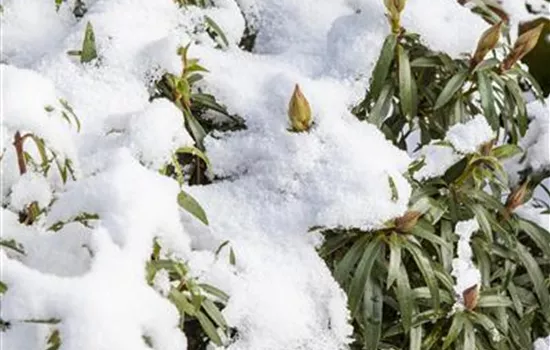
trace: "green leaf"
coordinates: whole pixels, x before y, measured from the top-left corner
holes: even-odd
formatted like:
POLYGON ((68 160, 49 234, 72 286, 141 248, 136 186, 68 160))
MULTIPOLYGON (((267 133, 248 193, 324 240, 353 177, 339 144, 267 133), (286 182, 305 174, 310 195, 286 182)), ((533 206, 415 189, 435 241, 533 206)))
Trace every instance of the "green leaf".
POLYGON ((383 300, 383 290, 381 284, 370 274, 364 286, 363 311, 363 317, 365 322, 364 327, 365 325, 365 350, 377 350, 381 335, 382 326, 383 300))
POLYGON ((499 331, 496 325, 488 316, 481 313, 475 312, 469 313, 469 315, 474 324, 481 326, 487 333, 487 337, 490 339, 499 339, 500 337, 499 331))
POLYGON ((223 31, 213 19, 208 16, 205 16, 205 22, 208 28, 212 30, 215 34, 218 38, 219 37, 224 46, 227 47, 229 46, 229 43, 223 31))
MULTIPOLYGON (((453 230, 451 222, 447 220, 441 222, 441 237, 451 245, 453 241, 455 236, 453 230)), ((450 272, 452 267, 453 249, 445 249, 445 247, 442 251, 441 258, 444 270, 447 272, 450 272)))
POLYGON ((495 58, 490 58, 488 59, 483 61, 479 64, 477 65, 473 71, 473 73, 480 73, 481 71, 496 68, 499 64, 500 66, 500 60, 499 60, 495 58))
POLYGON ((8 289, 8 287, 4 282, 0 281, 0 295, 5 293, 8 289))
POLYGON ((524 310, 523 306, 522 301, 519 295, 518 290, 514 283, 510 282, 508 285, 508 291, 512 301, 515 310, 520 317, 524 316, 523 315, 524 310))
POLYGON ((379 128, 381 128, 385 118, 389 110, 393 97, 393 84, 387 82, 384 86, 375 104, 371 110, 368 116, 368 121, 373 124, 379 128))
POLYGON ((352 316, 355 316, 359 310, 365 291, 365 284, 371 273, 371 269, 383 248, 383 243, 380 237, 375 237, 372 241, 368 243, 358 264, 355 271, 348 290, 348 300, 349 306, 352 316))
POLYGON ((335 280, 339 282, 342 287, 345 287, 347 283, 346 283, 354 267, 361 257, 363 251, 370 238, 372 237, 367 234, 364 234, 358 239, 346 253, 342 259, 338 262, 334 270, 334 276, 335 280))
POLYGON ((411 288, 409 281, 407 272, 404 266, 402 264, 399 269, 399 273, 397 279, 397 289, 396 293, 399 304, 399 308, 401 313, 401 318, 405 332, 409 332, 411 328, 412 324, 412 319, 414 304, 413 294, 411 288))
POLYGON ((204 150, 203 140, 206 136, 206 132, 202 126, 193 115, 193 114, 184 107, 183 111, 185 119, 186 125, 189 131, 195 142, 198 149, 204 150))
POLYGON ((470 206, 470 208, 474 214, 477 221, 481 229, 485 234, 486 237, 489 242, 493 242, 493 236, 491 224, 488 217, 490 215, 484 207, 478 204, 474 204, 470 206))
POLYGON ((440 305, 438 284, 429 258, 425 256, 425 255, 422 249, 414 243, 409 241, 405 241, 404 247, 412 256, 416 264, 420 270, 429 289, 432 298, 434 309, 439 310, 440 305))
POLYGON ((523 219, 518 220, 518 225, 519 229, 526 233, 536 244, 542 251, 545 256, 550 257, 550 233, 536 224, 530 221, 523 219))
POLYGON ((218 326, 223 327, 227 327, 227 324, 223 316, 217 306, 210 300, 206 298, 206 299, 203 300, 202 305, 203 309, 205 310, 207 314, 218 326))
MULTIPOLYGON (((453 320, 444 341, 443 346, 443 350, 449 348, 456 340, 462 331, 464 327, 465 319, 464 315, 460 311, 454 314, 453 320)), ((463 349, 466 350, 468 349, 463 349)))
POLYGON ((188 212, 194 216, 206 225, 209 225, 208 220, 206 214, 203 209, 199 204, 192 196, 182 191, 178 195, 177 200, 179 205, 188 212))
POLYGON ((437 67, 441 66, 441 61, 439 57, 435 56, 425 57, 427 56, 423 56, 415 59, 411 62, 411 67, 418 68, 430 68, 437 67))
POLYGON ((168 298, 177 308, 180 313, 185 314, 192 316, 195 316, 197 311, 185 295, 174 288, 172 288, 168 296, 168 298))
POLYGON ((391 200, 395 202, 396 201, 399 199, 399 194, 394 180, 393 177, 388 175, 388 181, 391 192, 391 200))
POLYGON ((419 220, 415 226, 412 230, 411 233, 415 236, 428 241, 433 244, 436 249, 438 248, 437 245, 441 246, 443 248, 448 250, 452 250, 452 247, 449 242, 446 241, 441 237, 435 234, 434 228, 429 223, 424 220, 419 220))
POLYGON ((399 68, 399 92, 401 109, 403 114, 406 119, 410 119, 415 117, 416 111, 415 99, 414 97, 416 93, 411 70, 408 53, 401 45, 397 45, 397 49, 399 68))
POLYGON ((409 350, 418 350, 422 349, 423 332, 423 328, 419 326, 411 328, 409 337, 410 339, 410 343, 409 350))
POLYGON ((236 257, 234 251, 232 247, 230 247, 229 259, 229 263, 234 266, 236 265, 236 257))
POLYGON ((372 78, 369 90, 369 98, 374 101, 378 100, 380 94, 384 85, 395 56, 395 49, 397 42, 397 36, 393 34, 389 34, 386 38, 382 47, 381 53, 379 58, 373 71, 372 78))
POLYGON ((537 80, 529 72, 524 70, 520 67, 519 66, 515 66, 515 67, 511 69, 511 72, 515 73, 521 76, 527 80, 529 81, 529 82, 533 87, 538 98, 542 98, 544 95, 543 91, 540 85, 537 80))
POLYGON ((499 126, 499 120, 496 113, 494 102, 494 93, 492 85, 492 81, 489 79, 488 75, 483 72, 477 72, 477 78, 479 92, 481 100, 481 104, 484 112, 485 117, 491 126, 493 130, 498 130, 499 126))
POLYGON ((218 112, 225 115, 228 115, 226 108, 219 104, 216 100, 214 96, 208 94, 202 93, 196 93, 191 95, 191 100, 194 106, 198 106, 218 112))
POLYGON ((85 63, 89 62, 98 57, 97 53, 95 40, 95 36, 92 25, 88 22, 85 29, 85 34, 82 48, 80 58, 81 63, 85 63))
POLYGON ((216 328, 210 319, 205 315, 201 312, 200 312, 195 316, 199 322, 202 328, 209 338, 214 344, 218 346, 222 346, 223 344, 221 339, 218 333, 217 332, 216 328))
POLYGON ((224 303, 226 303, 229 299, 229 295, 217 288, 208 284, 199 284, 199 287, 209 294, 217 298, 224 303))
POLYGON ((525 246, 518 242, 516 249, 518 257, 524 266, 527 272, 533 283, 535 293, 539 300, 541 306, 541 311, 544 316, 549 323, 550 321, 550 308, 547 306, 550 305, 550 293, 548 289, 545 284, 545 278, 538 264, 525 246))
POLYGON ((476 338, 473 325, 470 321, 469 319, 465 319, 464 326, 464 339, 463 348, 464 350, 469 349, 476 349, 476 338))
POLYGON ((516 81, 511 79, 507 79, 505 83, 508 91, 512 98, 515 103, 518 113, 516 120, 521 134, 523 136, 527 130, 528 123, 526 106, 526 102, 523 96, 521 89, 516 81))
POLYGON ((436 110, 442 107, 446 104, 452 99, 456 92, 461 89, 468 76, 468 71, 461 71, 452 77, 448 82, 438 97, 435 104, 434 109, 436 110))
POLYGON ((190 155, 196 156, 203 160, 209 170, 211 168, 211 164, 208 158, 205 153, 202 152, 202 151, 195 147, 189 146, 185 146, 187 147, 181 147, 176 150, 175 153, 192 154, 190 155))
POLYGON ((507 297, 503 295, 487 295, 481 294, 478 301, 477 306, 480 307, 488 308, 503 307, 508 307, 512 306, 512 301, 507 297))
POLYGON ((491 151, 491 155, 495 157, 500 160, 512 157, 523 152, 523 151, 519 146, 512 144, 505 144, 495 148, 491 151))
POLYGON ((387 279, 386 288, 389 289, 393 284, 398 277, 399 273, 399 270, 401 263, 402 256, 401 251, 401 247, 400 243, 396 234, 395 233, 390 236, 390 257, 388 271, 388 275, 387 279))
POLYGON ((25 251, 23 246, 19 243, 12 239, 10 240, 0 239, 0 247, 2 247, 10 249, 20 254, 25 255, 25 251))

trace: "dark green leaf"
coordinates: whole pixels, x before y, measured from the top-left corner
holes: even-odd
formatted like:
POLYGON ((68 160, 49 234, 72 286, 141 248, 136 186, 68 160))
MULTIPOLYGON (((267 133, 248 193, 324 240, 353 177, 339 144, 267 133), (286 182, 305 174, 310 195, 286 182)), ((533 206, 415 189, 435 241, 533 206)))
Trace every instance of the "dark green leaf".
POLYGON ((518 242, 516 249, 518 257, 524 266, 533 283, 534 290, 539 300, 541 306, 541 311, 544 316, 549 323, 550 321, 550 308, 547 306, 550 305, 550 293, 548 289, 545 284, 545 278, 539 266, 536 261, 525 246, 519 243, 518 242))
POLYGON ((493 130, 498 130, 500 124, 496 112, 494 102, 494 93, 491 80, 488 75, 483 72, 477 72, 477 78, 479 92, 481 100, 481 104, 484 112, 485 117, 491 126, 493 130))
POLYGON ((407 332, 410 330, 412 323, 412 319, 414 304, 413 294, 410 286, 407 272, 403 265, 401 265, 398 272, 397 281, 397 290, 396 292, 402 319, 404 331, 407 332))
POLYGON ((380 94, 383 86, 384 86, 391 66, 395 56, 395 49, 397 42, 397 38, 395 34, 391 34, 386 37, 379 58, 373 71, 372 78, 369 91, 369 98, 374 101, 378 100, 380 94))
POLYGON ((381 128, 382 124, 391 104, 393 96, 393 84, 389 83, 383 86, 383 88, 375 104, 371 110, 368 116, 368 121, 373 124, 380 128, 381 128))
POLYGON ((438 310, 440 305, 438 284, 429 258, 425 256, 425 255, 422 249, 414 243, 406 240, 404 247, 412 256, 421 272, 428 287, 430 291, 433 303, 434 309, 438 310))
POLYGON ((383 243, 379 237, 376 237, 367 245, 359 262, 356 269, 348 290, 348 298, 349 306, 352 316, 355 316, 359 310, 365 291, 365 284, 371 273, 371 269, 383 248, 383 243))
POLYGON ((449 348, 456 340, 462 331, 464 327, 465 320, 464 316, 460 311, 454 314, 452 323, 446 336, 443 345, 443 349, 449 348))
POLYGON ((377 350, 381 335, 382 325, 383 299, 383 289, 379 282, 370 274, 364 286, 363 311, 363 318, 365 322, 365 346, 366 350, 377 350))
POLYGON ((537 245, 543 252, 544 256, 550 257, 550 233, 545 229, 530 221, 523 219, 519 219, 518 224, 519 228, 529 236, 537 245))
POLYGON ((8 289, 7 285, 4 282, 0 281, 0 295, 5 293, 8 289))
POLYGON ((210 319, 205 315, 201 312, 198 312, 196 316, 195 316, 199 322, 202 328, 209 338, 214 344, 218 346, 222 346, 223 344, 219 335, 217 332, 216 328, 210 319))
POLYGON ((461 71, 452 77, 448 82, 438 97, 435 104, 434 109, 438 109, 442 107, 450 101, 456 93, 458 91, 461 89, 468 76, 468 71, 461 71))
POLYGON ((401 45, 397 45, 397 49, 399 68, 399 92, 401 109, 405 118, 410 119, 415 117, 416 112, 415 99, 414 97, 416 93, 411 70, 408 53, 401 45))
POLYGON ((370 239, 369 235, 365 234, 358 239, 346 253, 342 259, 338 262, 334 271, 334 277, 340 284, 343 288, 347 285, 347 281, 354 267, 361 257, 366 245, 370 239))

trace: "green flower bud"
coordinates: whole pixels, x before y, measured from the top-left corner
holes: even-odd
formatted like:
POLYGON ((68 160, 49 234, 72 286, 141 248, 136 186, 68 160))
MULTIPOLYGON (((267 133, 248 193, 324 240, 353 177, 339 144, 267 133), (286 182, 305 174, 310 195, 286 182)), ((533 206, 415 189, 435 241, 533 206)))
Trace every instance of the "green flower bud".
POLYGON ((290 100, 289 105, 288 114, 292 130, 296 132, 300 132, 307 131, 310 129, 312 121, 311 110, 310 106, 307 100, 301 91, 298 84, 296 84, 293 94, 290 100))
POLYGON ((417 211, 407 211, 403 216, 396 218, 394 222, 396 230, 402 233, 406 233, 411 231, 416 225, 422 213, 417 211))

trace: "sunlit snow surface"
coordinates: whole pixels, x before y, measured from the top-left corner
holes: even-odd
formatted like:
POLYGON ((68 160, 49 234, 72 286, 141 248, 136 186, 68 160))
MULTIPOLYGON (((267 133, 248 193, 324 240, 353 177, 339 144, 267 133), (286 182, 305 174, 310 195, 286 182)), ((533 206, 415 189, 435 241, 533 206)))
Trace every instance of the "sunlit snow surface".
MULTIPOLYGON (((409 156, 391 145, 375 127, 354 119, 348 108, 362 96, 388 27, 380 0, 217 0, 215 9, 181 9, 171 0, 86 0, 89 10, 84 19, 78 22, 64 3, 56 13, 53 0, 7 0, 2 2, 2 58, 2 147, 6 150, 2 164, 2 202, 20 208, 22 199, 55 200, 47 218, 30 227, 21 227, 13 211, 2 211, 2 236, 23 243, 27 256, 1 253, 2 279, 10 288, 2 299, 2 317, 13 321, 13 327, 2 335, 5 349, 44 349, 48 326, 22 323, 17 320, 59 318, 63 350, 148 349, 140 336, 149 335, 158 350, 185 349, 186 337, 177 329, 178 311, 144 280, 144 265, 150 254, 153 237, 159 237, 164 248, 188 261, 195 276, 222 289, 231 296, 223 315, 239 333, 230 349, 332 350, 345 348, 351 334, 345 296, 315 251, 319 238, 307 230, 314 225, 370 228, 405 212, 411 189, 402 175, 410 162, 409 156), (174 106, 164 100, 149 101, 150 80, 164 71, 176 73, 182 68, 176 49, 194 40, 189 54, 210 70, 201 85, 231 112, 245 118, 247 130, 213 134, 206 139, 206 150, 219 180, 210 185, 186 188, 206 210, 211 225, 205 227, 177 207, 178 184, 157 171, 176 148, 192 143, 174 106), (29 193, 22 193, 15 155, 11 143, 15 130, 38 133, 61 153, 73 159, 79 181, 63 186, 58 178, 48 178, 49 186, 29 186, 29 193), (294 134, 287 131, 286 108, 295 83, 300 84, 313 109, 314 126, 309 133, 294 134), (65 52, 80 48, 86 21, 93 23, 101 61, 84 66, 65 52), (45 104, 57 106, 59 97, 68 100, 83 124, 80 133, 42 109, 45 104), (206 13, 224 29, 231 47, 219 51, 204 32, 194 30, 206 13), (71 223, 55 234, 44 229, 59 220, 67 220, 82 212, 97 213, 101 219, 94 230, 71 223), (254 54, 236 48, 246 25, 240 9, 259 31, 254 54), (236 253, 236 267, 230 266, 224 251, 217 259, 212 252, 227 239, 236 253), (400 196, 393 202, 388 177, 392 177, 400 196)), ((410 0, 403 23, 409 30, 420 32, 431 46, 456 56, 472 49, 486 24, 453 1, 410 0)), ((155 282, 156 290, 165 291, 166 283, 161 274, 155 282)))

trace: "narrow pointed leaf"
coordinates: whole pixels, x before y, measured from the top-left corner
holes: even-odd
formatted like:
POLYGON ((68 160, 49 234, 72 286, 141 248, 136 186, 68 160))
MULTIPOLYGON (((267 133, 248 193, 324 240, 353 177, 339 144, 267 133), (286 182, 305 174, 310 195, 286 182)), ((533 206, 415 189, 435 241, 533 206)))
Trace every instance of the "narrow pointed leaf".
POLYGON ((369 243, 366 247, 356 269, 348 290, 349 306, 352 316, 355 316, 359 310, 365 291, 365 284, 371 274, 371 270, 382 249, 383 245, 382 240, 378 237, 369 242, 369 243))
POLYGON ((442 107, 450 101, 453 97, 462 87, 468 76, 468 71, 461 71, 451 78, 446 85, 438 97, 435 104, 434 109, 438 109, 442 107))
POLYGON ((178 195, 177 200, 179 205, 188 212, 194 216, 206 225, 208 225, 208 220, 206 214, 203 209, 200 205, 192 196, 182 191, 178 195))
POLYGON ((383 302, 383 290, 381 285, 370 273, 369 276, 364 287, 363 311, 363 315, 365 331, 365 350, 377 350, 381 336, 382 324, 383 302))
POLYGON ((372 78, 369 91, 369 96, 371 100, 375 101, 377 100, 384 85, 395 56, 395 49, 397 42, 397 38, 395 34, 390 34, 385 40, 379 58, 373 71, 372 78))
POLYGON ((437 282, 430 260, 424 254, 420 247, 413 243, 408 240, 404 245, 404 247, 412 256, 421 272, 428 287, 430 291, 433 304, 434 308, 438 311, 440 304, 439 291, 437 282))
POLYGON ((401 109, 403 114, 405 118, 409 119, 415 116, 414 96, 415 94, 413 84, 413 79, 410 65, 409 58, 407 51, 400 45, 398 45, 397 48, 399 68, 399 92, 401 109))

